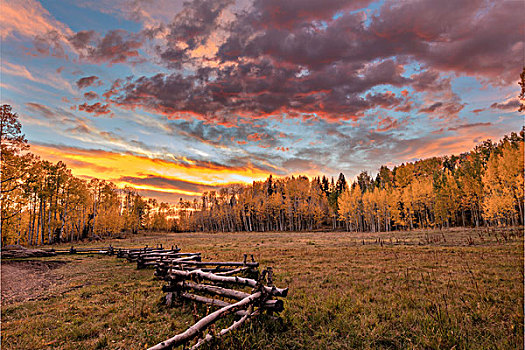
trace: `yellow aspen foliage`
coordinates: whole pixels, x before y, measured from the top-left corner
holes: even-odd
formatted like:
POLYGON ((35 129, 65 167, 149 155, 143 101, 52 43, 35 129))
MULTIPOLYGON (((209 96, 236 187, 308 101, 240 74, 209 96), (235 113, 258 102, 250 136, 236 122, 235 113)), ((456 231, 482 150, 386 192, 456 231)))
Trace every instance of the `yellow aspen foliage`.
POLYGON ((413 181, 414 177, 414 173, 415 165, 412 163, 408 163, 408 164, 397 167, 395 171, 395 182, 397 187, 399 187, 403 188, 407 186, 413 181))
POLYGON ((357 231, 359 227, 359 218, 361 214, 361 191, 359 186, 352 186, 351 188, 345 189, 343 193, 338 197, 339 213, 340 217, 343 218, 347 225, 348 230, 354 229, 353 230, 357 231))
POLYGON ((518 147, 514 147, 507 142, 503 145, 501 154, 492 153, 487 164, 485 173, 482 178, 484 187, 483 210, 483 215, 486 220, 493 221, 497 223, 514 224, 518 214, 523 216, 523 189, 524 183, 523 142, 519 142, 518 147))
POLYGON ((390 213, 390 219, 395 223, 393 224, 402 227, 406 227, 407 223, 403 216, 402 207, 402 190, 398 188, 391 188, 387 193, 387 200, 388 206, 390 213))
POLYGON ((374 190, 374 198, 376 202, 377 209, 376 216, 377 214, 378 229, 381 230, 389 231, 390 227, 390 218, 388 200, 388 196, 387 189, 383 189, 376 187, 374 190))
POLYGON ((435 223, 442 225, 449 225, 450 221, 454 216, 460 205, 458 183, 452 174, 449 169, 444 169, 442 172, 434 181, 435 203, 434 207, 435 223))

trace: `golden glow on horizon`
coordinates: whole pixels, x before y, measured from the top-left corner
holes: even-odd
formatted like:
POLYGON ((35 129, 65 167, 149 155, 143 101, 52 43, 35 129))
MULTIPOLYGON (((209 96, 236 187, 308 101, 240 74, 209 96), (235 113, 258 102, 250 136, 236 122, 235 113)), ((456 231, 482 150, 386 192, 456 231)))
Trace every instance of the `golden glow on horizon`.
POLYGON ((75 176, 87 178, 96 178, 114 182, 118 187, 129 186, 137 189, 195 196, 201 196, 200 192, 189 191, 172 187, 163 187, 141 184, 134 184, 122 178, 133 177, 142 179, 151 176, 163 178, 169 180, 178 180, 193 183, 197 185, 218 186, 236 183, 249 183, 266 179, 270 173, 255 168, 245 167, 226 167, 214 164, 197 165, 197 162, 186 158, 184 162, 192 165, 167 161, 160 159, 154 159, 128 154, 122 154, 99 150, 87 150, 70 147, 56 147, 37 145, 31 145, 30 151, 45 160, 53 162, 63 161, 72 171, 75 176))
POLYGON ((199 196, 203 193, 198 192, 194 192, 177 189, 171 188, 163 188, 154 186, 146 185, 140 185, 134 184, 127 182, 119 182, 119 186, 123 187, 127 186, 132 187, 139 190, 144 190, 161 192, 166 193, 181 194, 191 196, 199 196))

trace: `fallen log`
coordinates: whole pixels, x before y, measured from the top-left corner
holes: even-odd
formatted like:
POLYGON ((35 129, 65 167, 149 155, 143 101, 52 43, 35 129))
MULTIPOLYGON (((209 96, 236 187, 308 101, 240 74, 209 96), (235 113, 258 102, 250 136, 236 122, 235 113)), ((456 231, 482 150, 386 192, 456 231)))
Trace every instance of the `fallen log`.
POLYGON ((162 260, 158 258, 152 259, 148 257, 149 258, 139 257, 137 259, 137 268, 139 269, 143 267, 150 266, 158 266, 162 264, 168 263, 171 264, 179 262, 182 262, 186 260, 194 259, 201 256, 191 255, 189 256, 184 256, 176 259, 166 260, 162 260))
POLYGON ((204 338, 200 339, 190 350, 195 350, 207 343, 212 341, 214 338, 218 338, 222 337, 228 333, 239 328, 247 321, 252 317, 256 316, 260 312, 257 310, 252 312, 253 308, 251 305, 246 311, 244 316, 240 319, 234 322, 230 327, 223 329, 216 335, 212 336, 211 334, 207 334, 204 338))
POLYGON ((218 319, 250 305, 262 296, 262 292, 257 292, 236 303, 224 307, 214 312, 203 318, 183 332, 154 346, 149 348, 149 350, 154 350, 169 349, 182 344, 194 338, 210 325, 216 322, 218 319))
MULTIPOLYGON (((191 300, 207 304, 214 306, 224 307, 232 304, 221 300, 210 298, 205 297, 198 295, 184 292, 180 294, 180 298, 191 300)), ((267 300, 260 306, 265 309, 277 312, 283 311, 284 307, 284 303, 280 300, 267 300)), ((237 312, 238 315, 245 315, 243 310, 237 312)), ((247 297, 251 296, 249 293, 247 297)))
POLYGON ((153 256, 154 254, 169 253, 177 253, 181 250, 179 249, 171 250, 157 249, 153 249, 155 250, 147 251, 138 251, 128 252, 127 255, 128 258, 135 258, 139 256, 153 256))
POLYGON ((145 260, 156 260, 161 259, 164 261, 168 261, 168 262, 173 259, 176 259, 184 257, 191 257, 194 259, 200 259, 201 255, 201 253, 182 253, 178 252, 174 253, 169 252, 171 253, 156 253, 148 254, 150 253, 142 254, 141 257, 145 260))
POLYGON ((216 274, 222 276, 229 276, 246 271, 247 271, 253 268, 247 267, 241 267, 243 268, 239 268, 228 271, 221 272, 217 272, 216 274))
POLYGON ((5 246, 1 251, 0 255, 2 259, 13 258, 19 258, 40 257, 55 256, 56 253, 48 251, 37 249, 28 249, 24 247, 20 246, 16 246, 14 247, 8 247, 6 250, 5 246))
MULTIPOLYGON (((222 276, 200 270, 201 269, 190 271, 184 271, 175 269, 171 268, 173 269, 168 269, 168 275, 167 277, 171 278, 176 277, 174 278, 180 277, 189 279, 194 276, 197 276, 201 278, 215 282, 227 283, 231 283, 243 285, 248 286, 254 288, 258 285, 256 281, 252 279, 235 276, 222 276)), ((265 291, 267 293, 276 296, 286 297, 288 292, 288 288, 283 289, 275 287, 261 286, 265 291)))
POLYGON ((241 262, 214 262, 192 261, 185 261, 181 264, 185 265, 204 266, 216 266, 220 267, 233 266, 250 267, 254 268, 259 266, 259 262, 245 262, 247 263, 241 262))
MULTIPOLYGON (((208 272, 216 274, 220 276, 223 274, 230 275, 238 273, 237 269, 222 268, 218 267, 210 268, 202 268, 185 266, 181 266, 186 272, 198 270, 205 272, 208 272), (233 274, 232 271, 236 271, 233 274)), ((164 267, 159 262, 156 266, 155 276, 162 278, 169 281, 174 278, 168 276, 168 269, 174 267, 164 267)), ((248 270, 250 269, 252 268, 248 268, 248 270)))
POLYGON ((191 282, 186 281, 184 282, 177 282, 173 285, 167 286, 163 286, 163 292, 172 292, 178 290, 185 290, 192 289, 196 291, 203 292, 239 300, 241 300, 249 296, 251 294, 244 292, 225 288, 212 285, 204 284, 199 284, 191 282))

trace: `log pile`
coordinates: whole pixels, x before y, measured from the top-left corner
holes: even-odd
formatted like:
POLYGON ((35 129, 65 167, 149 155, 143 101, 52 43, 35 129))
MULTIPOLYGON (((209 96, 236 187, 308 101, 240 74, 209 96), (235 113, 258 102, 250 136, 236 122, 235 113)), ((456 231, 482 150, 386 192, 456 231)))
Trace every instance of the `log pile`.
MULTIPOLYGON (((136 262, 138 269, 150 267, 155 267, 155 275, 168 283, 161 288, 166 294, 165 301, 168 306, 190 302, 194 304, 201 303, 217 309, 201 319, 185 331, 170 338, 150 348, 151 350, 170 349, 182 345, 186 346, 193 340, 197 340, 190 349, 196 349, 237 329, 250 320, 264 312, 270 314, 282 311, 284 306, 283 300, 279 299, 287 296, 288 288, 277 288, 273 283, 273 271, 270 266, 259 273, 259 263, 255 261, 252 254, 249 259, 245 253, 243 261, 203 261, 200 252, 192 253, 182 253, 177 246, 173 246, 169 249, 164 249, 161 244, 155 247, 131 248, 116 248, 111 245, 107 247, 91 248, 49 249, 40 251, 48 255, 64 254, 98 254, 115 255, 119 258, 124 258, 131 262, 136 262), (214 332, 215 328, 210 326, 230 315, 236 317, 232 324, 218 332, 214 332), (205 335, 207 328, 212 329, 205 335)), ((2 257, 6 253, 2 250, 2 257)))
POLYGON ((6 246, 1 249, 0 255, 2 259, 14 259, 25 258, 42 257, 55 256, 56 254, 52 252, 39 249, 29 249, 19 245, 9 245, 11 246, 6 246))
POLYGON ((187 301, 205 304, 219 309, 197 321, 197 322, 185 331, 150 348, 151 350, 168 349, 182 345, 186 345, 194 339, 198 339, 191 349, 196 349, 213 340, 221 337, 238 328, 252 318, 264 312, 271 313, 283 311, 284 302, 276 297, 287 297, 288 288, 278 288, 273 285, 273 271, 271 266, 259 273, 258 268, 259 264, 252 259, 248 262, 246 254, 243 262, 205 262, 187 257, 159 260, 154 274, 168 283, 162 288, 166 295, 166 304, 170 306, 183 303, 187 301), (231 314, 240 317, 229 326, 216 333, 212 332, 204 334, 207 329, 219 320, 231 314), (243 277, 247 275, 255 275, 255 278, 243 277))
POLYGON ((114 251, 114 249, 111 245, 107 247, 78 248, 73 247, 75 246, 71 246, 71 248, 67 249, 45 249, 45 251, 53 253, 57 255, 74 254, 102 254, 113 255, 114 251))
POLYGON ((54 255, 73 254, 93 254, 116 255, 121 258, 126 258, 130 261, 137 261, 138 257, 145 256, 155 257, 175 255, 181 250, 176 246, 172 246, 171 249, 164 249, 161 244, 154 247, 150 247, 147 245, 142 248, 117 248, 110 245, 107 247, 100 247, 78 248, 72 246, 68 249, 48 249, 42 250, 54 255))

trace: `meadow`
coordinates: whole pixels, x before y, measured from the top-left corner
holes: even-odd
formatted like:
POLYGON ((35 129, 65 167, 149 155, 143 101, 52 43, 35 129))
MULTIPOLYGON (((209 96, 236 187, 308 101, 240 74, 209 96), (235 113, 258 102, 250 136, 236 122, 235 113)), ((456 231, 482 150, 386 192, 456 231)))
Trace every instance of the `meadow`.
MULTIPOLYGON (((290 288, 280 320, 264 316, 254 320, 211 348, 226 349, 409 349, 512 349, 523 348, 523 297, 524 257, 522 228, 509 230, 459 229, 423 230, 371 233, 326 232, 204 233, 155 233, 135 235, 128 238, 82 244, 88 246, 114 245, 128 247, 161 244, 168 245, 177 244, 184 251, 203 252, 203 259, 226 260, 242 260, 242 253, 252 253, 262 267, 274 267, 276 286, 290 288)), ((67 255, 35 259, 45 265, 52 260, 53 267, 41 273, 47 280, 45 288, 30 288, 35 294, 5 297, 2 290, 2 349, 144 349, 184 330, 195 321, 191 304, 169 309, 163 305, 162 281, 156 280, 151 269, 137 270, 136 265, 113 256, 67 255)), ((24 286, 24 263, 2 260, 2 270, 13 264, 20 264, 20 291, 24 286)), ((208 310, 201 308, 197 311, 202 316, 208 310)), ((2 285, 8 285, 3 272, 2 285)), ((27 269, 27 279, 34 278, 27 269)))

